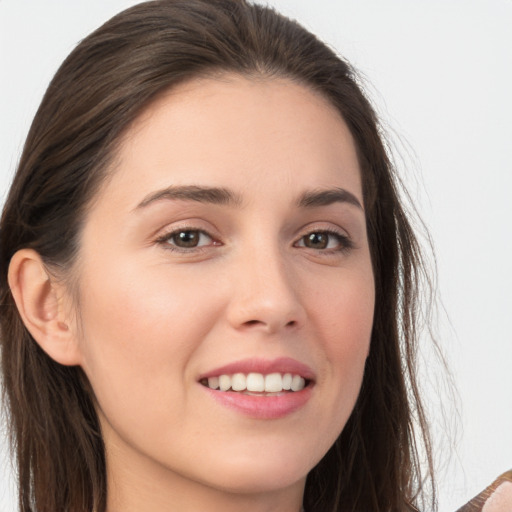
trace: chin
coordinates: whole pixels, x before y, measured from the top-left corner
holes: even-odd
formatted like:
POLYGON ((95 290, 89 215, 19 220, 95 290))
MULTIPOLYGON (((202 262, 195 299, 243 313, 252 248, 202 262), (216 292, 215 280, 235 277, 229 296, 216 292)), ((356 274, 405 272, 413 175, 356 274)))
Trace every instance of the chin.
POLYGON ((266 465, 266 468, 244 468, 242 472, 237 470, 231 471, 228 470, 222 474, 217 474, 214 482, 208 484, 222 490, 235 494, 245 494, 260 493, 277 491, 300 484, 302 486, 307 476, 307 471, 298 471, 290 468, 289 466, 285 469, 281 466, 273 468, 266 465))
POLYGON ((304 451, 298 447, 293 454, 280 452, 276 450, 270 451, 262 446, 256 455, 240 455, 236 457, 226 454, 223 464, 217 464, 216 470, 209 472, 209 485, 234 493, 254 493, 275 491, 299 484, 303 484, 310 470, 317 464, 318 460, 304 456, 304 451))

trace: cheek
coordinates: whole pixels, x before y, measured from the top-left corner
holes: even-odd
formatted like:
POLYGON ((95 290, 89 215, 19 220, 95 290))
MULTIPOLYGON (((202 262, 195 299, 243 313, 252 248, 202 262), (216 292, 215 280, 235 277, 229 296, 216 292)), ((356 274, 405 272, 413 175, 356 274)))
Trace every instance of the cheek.
MULTIPOLYGON (((185 276, 167 276, 161 268, 147 269, 143 274, 111 268, 108 279, 99 273, 91 273, 82 280, 87 283, 81 296, 82 345, 83 365, 102 408, 125 406, 155 402, 155 412, 159 410, 162 401, 155 397, 179 392, 181 382, 187 378, 187 363, 209 329, 217 314, 215 306, 218 302, 209 297, 207 291, 197 289, 199 285, 185 276), (109 286, 102 286, 104 282, 113 283, 109 286)), ((179 405, 179 399, 172 402, 179 405)))
POLYGON ((339 279, 332 279, 324 283, 323 288, 315 293, 310 292, 311 300, 311 307, 315 311, 323 332, 328 341, 328 347, 333 356, 345 354, 360 353, 366 357, 373 325, 373 319, 375 302, 374 279, 370 265, 363 265, 358 269, 352 272, 340 273, 339 279))
POLYGON ((363 266, 360 271, 344 274, 337 282, 333 280, 324 288, 324 292, 313 296, 312 301, 315 305, 316 324, 317 330, 321 333, 319 350, 324 352, 326 360, 325 379, 334 384, 334 399, 343 405, 343 415, 346 415, 346 406, 355 403, 361 385, 365 364, 369 351, 373 320, 375 296, 373 275, 369 266, 363 266))
POLYGON ((338 313, 333 313, 333 326, 332 331, 334 334, 330 338, 330 348, 335 358, 342 361, 349 360, 353 358, 364 361, 368 354, 373 322, 374 304, 372 291, 366 294, 362 293, 348 294, 342 297, 338 302, 338 313))
POLYGON ((325 280, 318 280, 310 285, 307 296, 314 343, 315 359, 321 362, 317 376, 316 391, 319 398, 307 421, 308 428, 318 433, 314 438, 314 453, 324 455, 337 439, 350 417, 359 394, 369 348, 373 322, 374 302, 374 287, 371 267, 366 266, 359 272, 341 272, 325 280))

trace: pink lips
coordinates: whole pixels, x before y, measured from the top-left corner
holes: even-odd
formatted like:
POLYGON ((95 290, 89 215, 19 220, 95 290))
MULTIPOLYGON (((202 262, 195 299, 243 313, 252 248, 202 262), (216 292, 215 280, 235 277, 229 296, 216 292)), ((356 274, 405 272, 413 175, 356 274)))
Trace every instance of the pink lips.
POLYGON ((199 381, 211 377, 215 377, 225 374, 232 375, 236 373, 243 373, 247 374, 252 372, 266 374, 277 372, 282 374, 289 373, 302 376, 310 383, 304 389, 294 392, 285 392, 281 394, 269 396, 263 395, 249 395, 238 392, 213 390, 205 386, 201 388, 218 403, 234 411, 256 419, 276 419, 284 417, 303 407, 311 397, 315 376, 314 372, 310 367, 291 358, 279 358, 274 360, 254 359, 248 359, 236 362, 211 370, 199 377, 199 381))

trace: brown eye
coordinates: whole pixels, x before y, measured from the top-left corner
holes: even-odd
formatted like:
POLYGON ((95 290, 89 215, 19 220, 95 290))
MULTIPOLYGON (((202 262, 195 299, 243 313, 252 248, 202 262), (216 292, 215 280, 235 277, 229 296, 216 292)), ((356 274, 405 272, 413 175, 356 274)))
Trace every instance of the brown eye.
POLYGON ((176 246, 183 247, 196 247, 198 244, 200 235, 198 231, 182 231, 173 235, 172 235, 171 239, 176 246))
POLYGON ((318 249, 324 249, 328 246, 330 234, 319 232, 314 232, 316 233, 311 233, 303 237, 304 245, 309 248, 318 249))
POLYGON ((212 243, 212 238, 206 233, 202 231, 194 229, 187 230, 180 230, 170 234, 165 237, 165 242, 169 245, 183 249, 191 248, 190 249, 208 245, 212 243))
POLYGON ((298 247, 304 247, 310 249, 333 251, 344 251, 353 248, 353 245, 350 239, 345 235, 337 232, 325 231, 315 231, 307 234, 300 238, 296 245, 298 247))

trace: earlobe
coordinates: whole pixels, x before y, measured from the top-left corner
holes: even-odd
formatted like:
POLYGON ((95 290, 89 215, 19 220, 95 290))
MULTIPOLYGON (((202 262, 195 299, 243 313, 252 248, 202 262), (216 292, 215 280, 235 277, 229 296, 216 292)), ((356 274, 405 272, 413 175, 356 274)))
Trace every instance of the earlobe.
POLYGON ((50 276, 39 254, 31 249, 22 249, 13 256, 9 266, 8 279, 10 288, 20 315, 24 324, 34 339, 51 358, 63 365, 80 365, 80 353, 77 338, 70 327, 70 322, 64 307, 64 287, 50 276))

